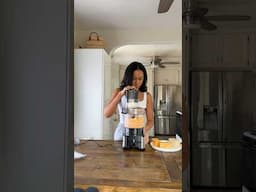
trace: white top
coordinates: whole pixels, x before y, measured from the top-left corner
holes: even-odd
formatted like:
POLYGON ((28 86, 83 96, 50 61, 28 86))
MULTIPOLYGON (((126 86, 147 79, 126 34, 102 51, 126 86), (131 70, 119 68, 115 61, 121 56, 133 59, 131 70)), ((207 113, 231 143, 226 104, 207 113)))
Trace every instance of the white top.
MULTIPOLYGON (((123 124, 124 122, 124 113, 123 115, 122 110, 123 106, 125 109, 127 106, 126 107, 127 103, 127 99, 125 95, 123 97, 122 95, 121 102, 119 102, 118 107, 119 114, 120 120, 119 122, 123 124)), ((144 92, 144 96, 142 101, 138 101, 136 107, 146 109, 147 98, 147 94, 148 93, 144 92)))
MULTIPOLYGON (((125 95, 123 96, 122 96, 121 100, 118 105, 119 117, 119 123, 115 131, 114 136, 114 140, 122 140, 123 132, 125 131, 124 128, 124 120, 125 114, 122 113, 122 109, 123 107, 126 108, 127 103, 127 99, 125 95)), ((137 107, 141 108, 146 109, 147 101, 147 92, 144 92, 143 100, 139 101, 138 102, 136 106, 137 107)), ((145 122, 146 120, 146 114, 145 116, 145 122)))

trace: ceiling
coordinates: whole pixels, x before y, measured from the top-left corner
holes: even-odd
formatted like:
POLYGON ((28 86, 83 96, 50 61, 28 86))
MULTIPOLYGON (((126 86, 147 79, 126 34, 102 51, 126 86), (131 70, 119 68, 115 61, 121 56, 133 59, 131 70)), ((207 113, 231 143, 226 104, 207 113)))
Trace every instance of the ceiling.
MULTIPOLYGON (((75 30, 109 29, 111 30, 122 29, 161 29, 170 28, 178 30, 182 25, 182 21, 181 17, 182 13, 182 0, 175 0, 168 12, 161 14, 157 14, 159 0, 74 0, 75 26, 75 30)), ((244 14, 255 15, 255 0, 186 0, 188 1, 197 2, 202 7, 209 7, 209 14, 215 13, 226 14, 244 14)))
POLYGON ((164 28, 173 27, 171 28, 181 27, 181 19, 182 7, 181 0, 174 0, 173 4, 167 13, 157 14, 159 0, 74 0, 75 20, 75 26, 76 30, 105 29, 145 29, 160 28, 164 28))
MULTIPOLYGON (((157 14, 159 0, 74 0, 75 26, 75 31, 92 30, 134 30, 142 29, 145 30, 156 29, 163 30, 170 27, 173 30, 181 31, 182 19, 181 20, 182 10, 182 0, 175 0, 167 13, 157 14)), ((162 44, 154 45, 150 44, 142 45, 129 45, 119 48, 112 53, 112 58, 114 62, 122 64, 127 64, 134 60, 140 61, 144 63, 148 63, 150 59, 154 56, 173 57, 181 54, 181 42, 176 42, 171 44, 162 44)))
MULTIPOLYGON (((168 12, 159 15, 157 12, 159 0, 74 0, 75 27, 75 31, 98 30, 130 30, 134 29, 138 30, 143 29, 144 31, 152 29, 156 29, 163 30, 169 28, 175 30, 179 33, 182 26, 182 0, 175 0, 168 12)), ((114 55, 117 62, 126 63, 133 59, 139 60, 143 57, 151 56, 162 56, 167 58, 168 56, 174 58, 181 57, 181 42, 172 44, 152 45, 133 45, 121 47, 114 52, 114 55)), ((205 7, 209 8, 209 15, 213 14, 234 14, 255 15, 255 0, 191 0, 199 3, 199 7, 205 7)), ((216 23, 218 27, 224 26, 226 25, 243 28, 251 25, 252 22, 256 22, 255 17, 253 17, 251 21, 241 22, 218 22, 216 23)))

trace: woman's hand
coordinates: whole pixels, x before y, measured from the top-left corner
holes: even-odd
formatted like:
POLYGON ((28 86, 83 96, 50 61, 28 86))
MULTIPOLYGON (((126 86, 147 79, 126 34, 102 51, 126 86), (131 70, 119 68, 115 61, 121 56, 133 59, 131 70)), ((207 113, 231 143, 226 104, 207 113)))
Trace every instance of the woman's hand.
POLYGON ((148 144, 149 140, 149 133, 145 131, 144 134, 144 141, 145 145, 148 144))
POLYGON ((129 85, 125 87, 120 91, 121 96, 123 96, 127 90, 134 89, 138 90, 137 89, 135 86, 129 86, 129 85))

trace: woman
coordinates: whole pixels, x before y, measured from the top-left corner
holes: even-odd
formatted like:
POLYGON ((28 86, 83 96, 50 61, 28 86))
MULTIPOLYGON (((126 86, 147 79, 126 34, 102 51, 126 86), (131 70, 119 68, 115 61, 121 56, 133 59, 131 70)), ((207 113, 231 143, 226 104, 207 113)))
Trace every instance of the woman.
POLYGON ((154 123, 153 112, 153 103, 151 94, 147 90, 147 85, 146 87, 147 79, 147 73, 145 68, 142 63, 137 62, 133 62, 128 65, 125 71, 124 76, 119 88, 115 89, 112 94, 110 101, 105 107, 104 112, 105 117, 111 117, 116 111, 118 106, 120 120, 114 134, 114 140, 122 140, 123 133, 125 128, 124 127, 124 116, 122 113, 122 106, 126 103, 125 95, 125 91, 130 89, 134 89, 138 90, 138 94, 139 106, 145 109, 146 122, 144 128, 144 135, 145 143, 148 143, 149 137, 148 139, 150 129, 152 128, 154 123))

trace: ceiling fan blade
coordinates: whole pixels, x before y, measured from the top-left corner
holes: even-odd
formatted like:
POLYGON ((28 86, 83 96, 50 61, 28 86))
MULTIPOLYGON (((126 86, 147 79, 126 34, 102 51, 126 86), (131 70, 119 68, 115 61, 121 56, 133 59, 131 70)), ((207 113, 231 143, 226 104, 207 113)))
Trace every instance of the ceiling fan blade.
POLYGON ((160 0, 158 9, 158 13, 164 13, 168 11, 171 6, 173 2, 173 0, 160 0))
POLYGON ((159 64, 168 64, 166 65, 171 64, 180 64, 180 62, 176 61, 165 61, 167 62, 162 62, 159 64))
POLYGON ((161 63, 160 63, 157 65, 161 68, 165 68, 165 66, 161 63))
POLYGON ((157 64, 161 62, 163 60, 159 57, 161 56, 155 56, 154 58, 154 62, 157 64))
POLYGON ((251 18, 250 16, 244 15, 217 15, 213 16, 206 16, 204 17, 208 20, 215 21, 237 21, 250 20, 251 18))
POLYGON ((210 23, 205 19, 201 19, 200 24, 202 29, 209 30, 210 31, 218 29, 217 28, 217 26, 211 23, 210 23))

